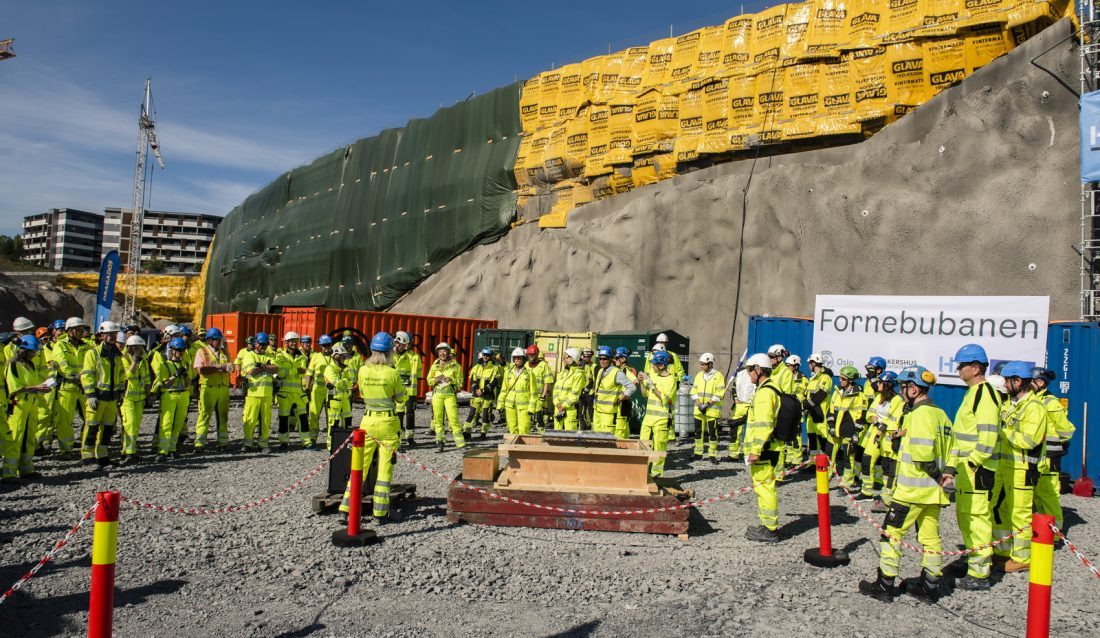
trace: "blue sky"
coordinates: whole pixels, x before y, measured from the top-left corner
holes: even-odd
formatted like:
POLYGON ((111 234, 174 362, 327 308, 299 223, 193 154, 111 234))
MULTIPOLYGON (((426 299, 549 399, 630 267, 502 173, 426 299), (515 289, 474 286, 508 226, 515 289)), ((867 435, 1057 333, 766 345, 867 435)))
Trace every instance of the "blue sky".
POLYGON ((670 24, 676 35, 773 3, 651 2, 562 4, 523 2, 193 2, 189 3, 0 1, 0 39, 15 38, 16 57, 0 64, 0 235, 17 233, 22 216, 54 207, 68 207, 101 212, 105 206, 129 206, 132 188, 137 115, 145 76, 152 76, 161 145, 168 168, 153 176, 151 208, 223 214, 272 178, 327 151, 454 102, 568 62, 668 36, 670 24))

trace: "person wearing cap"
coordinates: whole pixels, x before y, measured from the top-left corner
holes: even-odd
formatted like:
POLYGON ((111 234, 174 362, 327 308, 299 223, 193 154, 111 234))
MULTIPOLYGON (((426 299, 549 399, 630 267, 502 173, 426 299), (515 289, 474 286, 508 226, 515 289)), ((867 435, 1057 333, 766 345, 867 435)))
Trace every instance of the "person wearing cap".
MULTIPOLYGON (((671 356, 663 350, 655 353, 651 361, 653 373, 647 374, 643 372, 638 375, 639 386, 643 396, 647 398, 646 411, 641 425, 640 440, 651 440, 654 452, 667 452, 673 411, 677 401, 677 396, 680 380, 669 371, 672 361, 671 356)), ((662 455, 650 463, 650 475, 657 477, 664 474, 666 455, 662 455)))
POLYGON ((312 446, 308 421, 306 396, 303 390, 303 382, 308 366, 307 358, 300 348, 300 335, 296 332, 290 331, 284 334, 283 342, 284 346, 274 357, 280 382, 276 398, 279 418, 278 437, 280 448, 285 449, 289 447, 291 432, 297 432, 301 443, 306 447, 312 446))
POLYGON ((585 381, 578 404, 578 425, 580 430, 592 430, 592 412, 595 393, 594 383, 596 366, 594 359, 594 350, 590 347, 586 346, 581 349, 581 358, 578 364, 582 371, 585 381))
POLYGON ((695 423, 695 437, 693 459, 700 460, 708 453, 712 463, 718 463, 718 424, 721 414, 722 400, 726 383, 723 374, 714 368, 715 358, 711 352, 701 354, 699 361, 702 370, 695 375, 691 390, 691 398, 694 404, 693 414, 695 423))
POLYGON ((510 434, 530 434, 531 421, 528 406, 532 392, 534 388, 533 377, 526 365, 526 357, 524 349, 517 347, 511 353, 512 365, 502 373, 501 386, 497 399, 497 410, 504 414, 507 428, 510 434))
POLYGON ((456 448, 461 449, 465 447, 465 441, 458 415, 457 390, 463 383, 463 372, 461 366, 454 358, 450 345, 442 341, 436 347, 437 356, 428 373, 427 380, 432 388, 432 425, 439 453, 444 451, 446 438, 444 427, 444 417, 449 425, 456 448))
POLYGON ((480 424, 480 438, 484 439, 491 427, 491 409, 495 401, 495 394, 500 382, 500 371, 492 360, 493 352, 491 348, 485 347, 480 353, 478 362, 471 368, 469 376, 469 388, 472 395, 470 402, 469 414, 466 421, 467 427, 464 432, 469 437, 480 424))
POLYGON ((217 439, 217 446, 223 450, 229 443, 228 420, 228 413, 230 373, 233 368, 224 346, 224 337, 220 329, 213 327, 207 329, 193 360, 193 367, 199 378, 198 411, 195 431, 196 435, 194 447, 195 453, 202 453, 208 441, 208 435, 211 418, 216 419, 217 439))
POLYGON ((5 413, 0 425, 5 425, 7 431, 3 433, 3 465, 0 474, 4 482, 14 482, 21 478, 32 478, 38 476, 33 461, 36 439, 37 422, 40 404, 44 395, 52 391, 53 385, 48 382, 45 368, 35 364, 34 360, 40 347, 37 337, 25 335, 15 341, 17 349, 6 367, 6 381, 10 414, 5 413))
MULTIPOLYGON (((358 371, 357 384, 366 409, 358 428, 365 432, 363 455, 363 480, 365 484, 372 461, 377 457, 377 477, 372 498, 373 519, 380 526, 387 521, 390 511, 390 486, 394 471, 394 461, 399 443, 400 423, 396 413, 397 404, 407 399, 408 393, 403 379, 394 367, 392 353, 394 340, 386 331, 375 334, 370 343, 370 354, 358 371)), ((345 515, 350 511, 350 480, 339 508, 345 515)))
MULTIPOLYGON (((1030 525, 1034 502, 1034 491, 1040 477, 1040 466, 1046 458, 1045 444, 1048 433, 1047 409, 1032 388, 1032 366, 1022 361, 1011 361, 1003 367, 1000 374, 1004 377, 1011 402, 1004 407, 998 445, 998 464, 991 501, 994 505, 992 538, 1000 539, 1030 525)), ((994 547, 994 563, 1001 563, 1005 572, 1009 573, 1029 570, 1030 564, 1031 536, 1025 531, 994 547)))
POLYGON ((829 439, 829 428, 826 417, 831 413, 831 399, 834 390, 834 386, 831 371, 825 366, 823 354, 816 352, 810 355, 807 360, 811 375, 807 385, 807 395, 803 407, 807 417, 808 450, 812 455, 826 453, 830 450, 829 439))
POLYGON ((1060 487, 1061 459, 1066 453, 1072 436, 1076 430, 1075 426, 1069 421, 1066 408, 1058 397, 1050 393, 1050 383, 1056 379, 1055 373, 1046 367, 1034 367, 1032 371, 1032 384, 1037 398, 1045 407, 1047 416, 1046 457, 1039 465, 1040 476, 1034 492, 1034 504, 1036 512, 1053 516, 1057 527, 1061 530, 1063 523, 1063 513, 1060 501, 1060 487))
POLYGON ((988 590, 993 550, 988 546, 993 539, 993 523, 990 499, 999 463, 996 454, 1000 428, 1001 400, 994 388, 986 382, 985 374, 988 368, 989 360, 985 350, 979 344, 966 344, 958 350, 954 358, 959 377, 968 387, 956 414, 951 432, 949 454, 942 482, 945 486, 955 483, 956 518, 966 548, 977 548, 951 569, 957 576, 956 587, 969 590, 988 590), (965 576, 959 573, 965 565, 965 576))
POLYGON ((554 386, 552 398, 554 413, 553 429, 558 430, 574 431, 578 430, 578 403, 586 382, 584 369, 579 365, 580 353, 576 348, 568 348, 564 351, 563 368, 559 373, 554 386))
POLYGON ((140 336, 134 333, 125 340, 123 359, 126 385, 120 408, 120 416, 122 427, 122 441, 120 465, 128 465, 136 458, 138 438, 146 400, 152 388, 153 376, 146 348, 146 341, 140 336))
MULTIPOLYGON (((873 501, 872 512, 886 512, 892 500, 893 483, 896 478, 896 468, 897 456, 893 449, 900 420, 905 408, 905 402, 896 392, 897 373, 891 371, 885 371, 876 378, 877 394, 881 402, 871 407, 872 422, 878 433, 878 447, 882 478, 881 497, 873 501)), ((870 496, 875 497, 873 486, 870 496)))
POLYGON ((728 382, 726 391, 731 393, 734 403, 731 410, 730 439, 727 460, 737 462, 743 460, 743 440, 748 419, 749 408, 757 386, 752 382, 748 370, 743 366, 739 366, 732 379, 728 382))
POLYGON ((398 417, 401 422, 401 435, 402 445, 410 447, 415 446, 415 411, 420 379, 423 373, 423 365, 421 357, 412 346, 412 337, 408 332, 398 331, 394 337, 394 366, 401 377, 406 389, 407 399, 398 403, 397 408, 398 417))
MULTIPOLYGON (((632 398, 638 386, 638 372, 628 364, 630 352, 626 347, 619 346, 615 349, 614 358, 614 366, 627 378, 628 384, 622 384, 622 392, 623 398, 618 402, 614 428, 615 438, 624 439, 630 439, 630 421, 633 410, 632 398)), ((616 383, 620 382, 620 377, 616 374, 616 383)))
POLYGON ((58 383, 57 396, 54 409, 52 431, 40 432, 39 445, 48 445, 51 434, 56 432, 61 452, 72 452, 75 441, 75 415, 79 412, 83 416, 85 399, 80 377, 83 366, 84 357, 91 346, 85 339, 87 326, 81 317, 73 316, 65 321, 65 333, 57 338, 51 355, 56 366, 56 378, 58 383))
POLYGON ((854 366, 846 365, 839 370, 839 386, 835 389, 830 402, 830 413, 826 416, 829 438, 829 454, 832 461, 839 468, 843 468, 841 480, 855 492, 857 487, 856 483, 861 474, 860 468, 863 452, 859 444, 863 432, 867 425, 868 400, 857 380, 860 374, 854 366))
POLYGON ((100 342, 85 353, 81 374, 82 386, 85 396, 85 426, 81 443, 81 456, 86 464, 96 463, 102 468, 110 465, 107 443, 109 435, 109 428, 113 428, 118 415, 118 406, 124 392, 125 368, 120 351, 116 343, 119 327, 117 323, 104 320, 96 330, 100 342))
POLYGON ((897 476, 893 499, 883 524, 885 531, 880 542, 878 575, 874 581, 861 581, 858 586, 861 593, 884 602, 892 602, 898 591, 895 586, 902 556, 902 541, 911 528, 916 527, 918 540, 924 548, 921 554, 921 576, 916 579, 906 579, 901 589, 923 601, 932 602, 938 600, 942 567, 942 549, 939 531, 940 512, 950 501, 940 484, 948 453, 948 434, 952 425, 944 412, 932 402, 928 394, 936 381, 935 375, 920 365, 904 368, 899 377, 901 392, 908 408, 899 426, 897 476))
POLYGON ((544 433, 550 405, 552 388, 555 380, 553 371, 541 354, 537 344, 532 344, 526 348, 527 365, 535 385, 528 407, 531 417, 532 425, 536 427, 539 434, 544 433))
POLYGON ((751 356, 746 362, 745 367, 753 384, 757 387, 750 405, 744 441, 745 456, 750 468, 754 491, 757 497, 758 515, 761 525, 748 526, 745 537, 752 541, 774 543, 780 540, 778 533, 778 519, 779 515, 775 469, 785 444, 773 437, 779 414, 781 389, 771 380, 773 357, 759 353, 751 356))
POLYGON ((152 367, 154 378, 151 393, 160 397, 159 413, 158 462, 166 462, 171 458, 176 458, 179 438, 186 424, 191 378, 191 368, 184 359, 187 348, 187 342, 181 335, 169 340, 167 357, 154 359, 152 367))
POLYGON ((357 382, 356 371, 348 363, 352 355, 342 342, 333 346, 332 350, 331 363, 324 369, 323 380, 328 392, 326 447, 331 450, 333 446, 332 432, 334 428, 348 429, 351 427, 352 413, 351 398, 357 382))
POLYGON ((306 374, 303 380, 304 385, 308 390, 309 401, 307 409, 307 417, 309 438, 316 445, 320 443, 320 423, 321 415, 326 412, 328 401, 328 388, 325 381, 325 370, 334 362, 332 357, 333 339, 328 335, 321 335, 317 340, 317 349, 310 355, 306 374))
POLYGON ((262 332, 255 334, 252 348, 241 358, 240 369, 247 382, 247 388, 243 416, 244 452, 255 448, 254 436, 259 429, 257 439, 259 450, 265 453, 269 451, 270 428, 274 394, 274 376, 280 370, 268 350, 271 340, 267 333, 262 332))

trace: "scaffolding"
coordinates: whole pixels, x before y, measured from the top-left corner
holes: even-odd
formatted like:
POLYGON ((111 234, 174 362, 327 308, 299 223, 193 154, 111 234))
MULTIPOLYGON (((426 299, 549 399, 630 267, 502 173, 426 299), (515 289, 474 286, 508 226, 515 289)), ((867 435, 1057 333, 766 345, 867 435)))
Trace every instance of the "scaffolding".
MULTIPOLYGON (((1100 182, 1082 182, 1081 190, 1080 248, 1081 264, 1080 268, 1081 320, 1100 321, 1100 222, 1100 182)), ((1100 11, 1092 0, 1079 0, 1077 4, 1079 28, 1081 96, 1100 89, 1100 11)))

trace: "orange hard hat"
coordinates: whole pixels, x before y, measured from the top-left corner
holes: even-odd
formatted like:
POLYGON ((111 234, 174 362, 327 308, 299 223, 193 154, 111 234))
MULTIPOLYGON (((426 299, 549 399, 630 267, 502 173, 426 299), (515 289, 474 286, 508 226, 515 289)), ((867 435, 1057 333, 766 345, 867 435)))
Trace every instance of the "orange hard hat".
POLYGON ((46 327, 40 327, 36 329, 35 334, 36 338, 41 339, 46 336, 50 336, 51 332, 50 328, 46 327))

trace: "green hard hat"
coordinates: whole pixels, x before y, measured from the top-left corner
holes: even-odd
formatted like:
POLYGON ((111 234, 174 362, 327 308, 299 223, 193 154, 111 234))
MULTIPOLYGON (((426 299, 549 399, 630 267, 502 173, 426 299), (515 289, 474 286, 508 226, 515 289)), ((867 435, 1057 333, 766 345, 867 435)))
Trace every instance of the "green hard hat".
POLYGON ((859 373, 856 367, 850 365, 846 365, 840 369, 839 374, 842 377, 848 378, 850 380, 855 380, 859 378, 859 373))

